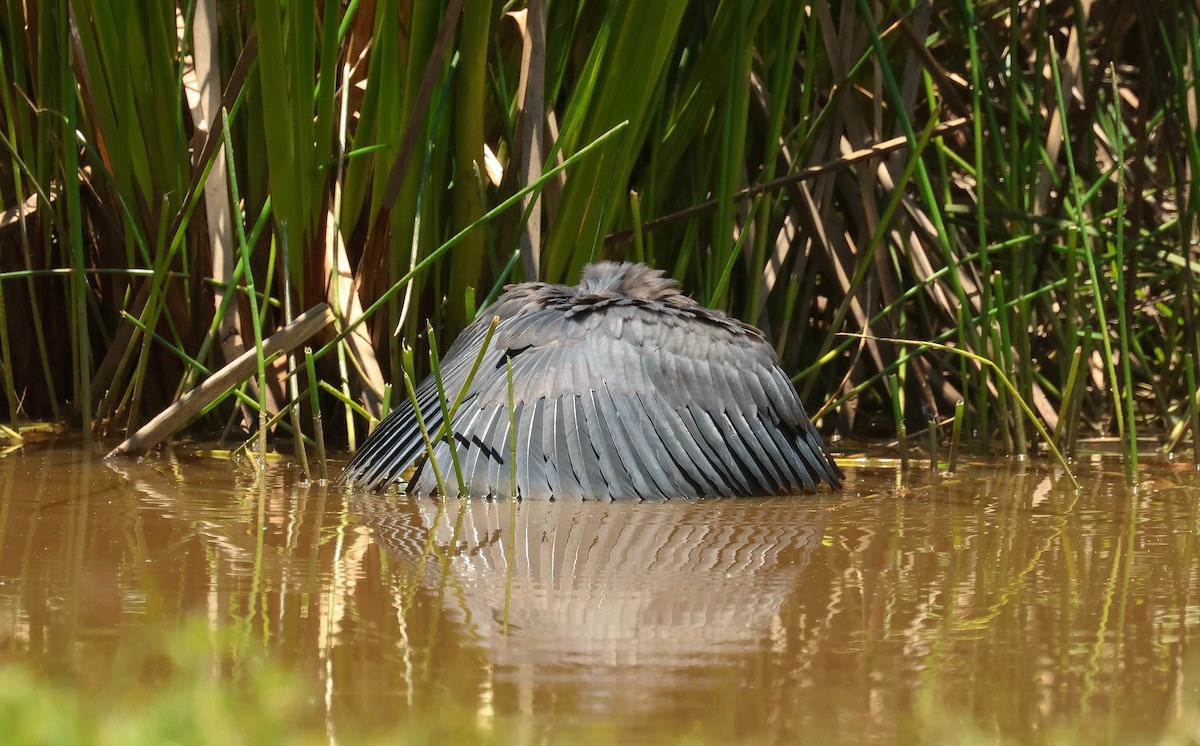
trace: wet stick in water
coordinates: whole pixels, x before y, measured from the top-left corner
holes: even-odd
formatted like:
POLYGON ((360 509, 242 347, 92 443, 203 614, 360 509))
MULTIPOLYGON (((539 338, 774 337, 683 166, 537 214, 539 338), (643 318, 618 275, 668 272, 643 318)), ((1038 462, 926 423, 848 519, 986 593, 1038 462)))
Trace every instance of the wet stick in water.
MULTIPOLYGON (((183 426, 207 407, 224 396, 235 386, 253 373, 258 361, 257 350, 247 350, 243 355, 228 364, 153 419, 111 451, 105 458, 136 454, 154 446, 183 426)), ((332 315, 327 305, 322 303, 297 317, 296 321, 263 341, 263 358, 268 359, 301 343, 332 322, 332 315)))
MULTIPOLYGON (((151 338, 159 345, 173 354, 194 370, 205 376, 213 374, 208 368, 174 344, 160 335, 156 332, 152 332, 135 316, 122 311, 122 316, 132 327, 136 328, 138 332, 151 338)), ((232 394, 243 405, 257 411, 258 402, 243 391, 241 385, 230 390, 232 394)))

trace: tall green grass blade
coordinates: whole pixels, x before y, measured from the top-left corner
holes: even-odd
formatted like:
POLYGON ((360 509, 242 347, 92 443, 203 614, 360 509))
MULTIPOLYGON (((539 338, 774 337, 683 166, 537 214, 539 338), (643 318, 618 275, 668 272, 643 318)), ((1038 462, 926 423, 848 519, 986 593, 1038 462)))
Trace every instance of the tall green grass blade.
POLYGON ((425 446, 425 450, 428 460, 428 465, 433 471, 438 490, 439 496, 445 499, 448 495, 442 471, 438 463, 434 449, 434 441, 432 440, 417 398, 414 383, 415 379, 411 347, 404 349, 404 366, 402 370, 403 380, 410 404, 415 412, 417 421, 425 446))

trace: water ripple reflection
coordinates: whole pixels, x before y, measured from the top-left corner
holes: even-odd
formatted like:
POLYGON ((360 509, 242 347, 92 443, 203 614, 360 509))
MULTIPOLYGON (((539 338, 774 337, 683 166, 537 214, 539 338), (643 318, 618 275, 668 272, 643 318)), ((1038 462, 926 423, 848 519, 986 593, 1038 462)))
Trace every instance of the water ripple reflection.
POLYGON ((789 593, 798 584, 821 541, 826 511, 812 501, 750 500, 630 505, 597 503, 384 501, 361 496, 351 502, 356 518, 372 528, 375 538, 399 563, 414 568, 430 589, 447 588, 444 600, 449 620, 462 625, 467 636, 488 651, 491 662, 500 667, 534 666, 587 668, 589 679, 627 673, 630 666, 654 666, 658 687, 673 686, 670 668, 706 664, 723 656, 759 650, 789 593))
POLYGON ((330 736, 347 741, 443 712, 520 740, 572 741, 601 731, 620 743, 696 734, 703 742, 896 741, 995 739, 1120 742, 1195 735, 1200 718, 1200 483, 1194 470, 1161 463, 1144 467, 1138 492, 1126 490, 1119 464, 1080 463, 1081 492, 1072 493, 1049 465, 972 462, 955 478, 878 461, 847 463, 847 493, 813 498, 625 504, 447 502, 351 494, 304 483, 288 465, 274 465, 261 480, 220 460, 181 452, 105 464, 74 444, 51 444, 0 457, 0 660, 52 673, 84 691, 113 686, 144 641, 195 623, 234 633, 242 646, 278 662, 311 692, 310 714, 330 736))

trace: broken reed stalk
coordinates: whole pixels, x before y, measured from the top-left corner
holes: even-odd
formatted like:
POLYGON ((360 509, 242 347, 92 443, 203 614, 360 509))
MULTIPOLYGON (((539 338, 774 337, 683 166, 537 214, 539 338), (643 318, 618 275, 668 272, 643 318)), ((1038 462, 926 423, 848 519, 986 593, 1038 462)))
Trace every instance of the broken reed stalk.
MULTIPOLYGON (((127 455, 135 455, 153 447, 185 425, 209 406, 221 398, 260 368, 259 349, 250 349, 229 363, 146 424, 107 454, 106 459, 127 455)), ((332 313, 326 304, 320 303, 299 316, 295 321, 261 342, 261 362, 273 359, 276 355, 296 347, 333 322, 332 313)))

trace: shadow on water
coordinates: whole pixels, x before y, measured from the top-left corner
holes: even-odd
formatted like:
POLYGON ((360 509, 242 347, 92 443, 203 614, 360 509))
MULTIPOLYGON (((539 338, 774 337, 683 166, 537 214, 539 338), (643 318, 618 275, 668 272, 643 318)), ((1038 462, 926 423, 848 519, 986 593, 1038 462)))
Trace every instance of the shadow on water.
POLYGON ((848 491, 839 497, 627 504, 442 501, 346 494, 300 483, 289 468, 276 467, 259 481, 238 473, 224 461, 184 453, 107 464, 72 446, 49 446, 0 457, 0 657, 67 681, 84 693, 145 672, 127 660, 143 641, 199 620, 285 667, 310 693, 305 716, 329 736, 384 732, 420 721, 444 730, 449 719, 519 739, 607 735, 614 741, 693 735, 702 742, 826 740, 1140 740, 1195 737, 1200 719, 1200 661, 1191 654, 1200 621, 1200 580, 1196 547, 1200 483, 1192 469, 1158 465, 1144 471, 1138 494, 1126 492, 1119 464, 1100 460, 1079 464, 1084 490, 1075 496, 1047 465, 970 464, 955 478, 900 471, 882 460, 846 464, 848 491))

